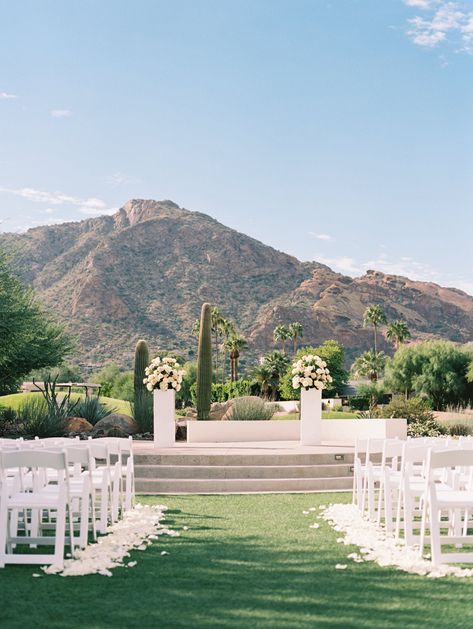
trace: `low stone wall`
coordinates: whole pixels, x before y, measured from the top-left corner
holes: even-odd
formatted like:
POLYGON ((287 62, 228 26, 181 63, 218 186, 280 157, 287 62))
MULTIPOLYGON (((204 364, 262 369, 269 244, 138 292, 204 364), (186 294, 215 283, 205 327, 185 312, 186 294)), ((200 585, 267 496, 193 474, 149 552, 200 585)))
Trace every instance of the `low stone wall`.
MULTIPOLYGON (((300 437, 300 420, 271 420, 267 421, 187 421, 187 443, 214 442, 218 443, 231 442, 275 441, 298 441, 300 437)), ((406 439, 407 433, 407 423, 405 419, 342 419, 338 420, 322 420, 322 440, 326 442, 353 445, 357 438, 393 438, 406 439)))

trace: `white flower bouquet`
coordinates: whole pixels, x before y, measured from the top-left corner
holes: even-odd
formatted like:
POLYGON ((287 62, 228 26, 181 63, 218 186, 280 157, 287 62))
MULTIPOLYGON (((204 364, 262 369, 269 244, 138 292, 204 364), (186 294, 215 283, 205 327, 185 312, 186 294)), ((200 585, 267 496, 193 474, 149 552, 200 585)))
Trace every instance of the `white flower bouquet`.
POLYGON ((163 390, 174 389, 176 392, 180 390, 182 381, 185 374, 185 370, 179 369, 179 365, 174 358, 168 356, 163 358, 158 357, 154 358, 150 364, 145 370, 146 376, 143 381, 149 391, 156 389, 163 390))
POLYGON ((317 355, 313 354, 309 354, 304 356, 300 359, 293 363, 292 376, 292 387, 295 389, 301 388, 308 389, 314 388, 320 390, 324 389, 333 380, 325 361, 324 361, 317 355))

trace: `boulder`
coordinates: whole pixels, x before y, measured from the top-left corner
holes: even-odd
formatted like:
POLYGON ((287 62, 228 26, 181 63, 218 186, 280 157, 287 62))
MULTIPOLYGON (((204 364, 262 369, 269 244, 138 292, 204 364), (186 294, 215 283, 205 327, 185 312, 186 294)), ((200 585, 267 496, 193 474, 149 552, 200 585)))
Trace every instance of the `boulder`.
POLYGON ((95 424, 93 431, 93 436, 110 436, 125 437, 136 434, 139 430, 138 426, 132 417, 124 414, 112 413, 95 424))
POLYGON ((227 402, 221 403, 217 402, 211 404, 209 415, 209 420, 218 421, 222 420, 229 410, 233 404, 234 400, 228 400, 227 402))
POLYGON ((80 433, 89 432, 93 430, 94 426, 90 422, 83 418, 79 417, 71 417, 66 420, 66 425, 65 429, 66 433, 80 433))
POLYGON ((176 422, 176 432, 175 437, 176 441, 186 441, 187 439, 187 419, 185 418, 176 422))

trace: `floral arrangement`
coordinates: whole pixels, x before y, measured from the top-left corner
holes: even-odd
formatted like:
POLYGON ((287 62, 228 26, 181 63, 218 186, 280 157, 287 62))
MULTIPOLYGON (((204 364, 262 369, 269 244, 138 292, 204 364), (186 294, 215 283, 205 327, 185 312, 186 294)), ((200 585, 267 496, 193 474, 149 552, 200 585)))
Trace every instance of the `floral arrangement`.
POLYGON ((313 388, 321 390, 327 387, 327 384, 332 382, 332 378, 325 362, 317 355, 313 354, 309 354, 304 356, 300 359, 293 363, 292 376, 292 386, 294 389, 303 388, 307 390, 313 388))
POLYGON ((163 358, 158 357, 154 358, 150 364, 145 370, 146 376, 143 381, 149 391, 156 389, 162 390, 173 389, 176 391, 180 390, 182 381, 185 374, 185 370, 179 369, 179 365, 174 358, 168 356, 163 358))

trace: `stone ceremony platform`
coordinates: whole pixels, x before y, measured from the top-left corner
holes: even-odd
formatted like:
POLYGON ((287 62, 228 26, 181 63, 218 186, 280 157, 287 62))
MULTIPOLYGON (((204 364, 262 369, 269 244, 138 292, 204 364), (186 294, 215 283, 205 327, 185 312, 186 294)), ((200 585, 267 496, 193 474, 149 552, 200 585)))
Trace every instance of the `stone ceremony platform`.
POLYGON ((319 446, 302 446, 296 441, 209 443, 193 443, 177 442, 173 448, 155 448, 153 441, 134 441, 134 447, 136 492, 140 494, 215 494, 248 493, 344 491, 352 489, 354 447, 325 442, 319 446))

